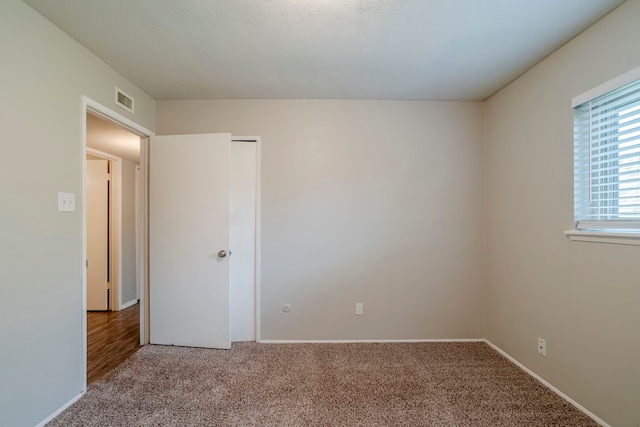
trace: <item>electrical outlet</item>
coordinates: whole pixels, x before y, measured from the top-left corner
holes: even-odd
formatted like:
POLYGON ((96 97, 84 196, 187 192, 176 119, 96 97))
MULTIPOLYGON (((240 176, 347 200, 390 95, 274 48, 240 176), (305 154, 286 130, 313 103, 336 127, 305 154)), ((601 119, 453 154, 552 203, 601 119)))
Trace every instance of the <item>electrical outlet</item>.
POLYGON ((355 312, 356 315, 363 315, 363 303, 356 303, 355 312))
POLYGON ((546 340, 542 339, 543 338, 538 338, 538 354, 544 357, 548 356, 547 355, 547 353, 546 340))

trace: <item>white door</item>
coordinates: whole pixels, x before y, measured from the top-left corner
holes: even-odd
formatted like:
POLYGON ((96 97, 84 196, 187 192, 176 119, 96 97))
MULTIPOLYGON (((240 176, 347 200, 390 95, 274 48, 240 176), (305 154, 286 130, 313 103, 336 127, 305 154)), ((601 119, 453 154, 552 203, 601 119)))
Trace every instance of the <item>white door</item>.
POLYGON ((162 136, 151 137, 149 149, 149 275, 150 343, 157 344, 218 348, 230 348, 229 325, 229 158, 231 134, 207 134, 201 135, 162 136))
POLYGON ((86 176, 87 236, 87 310, 93 311, 108 310, 108 296, 107 267, 108 253, 107 249, 108 243, 108 160, 87 160, 86 176))

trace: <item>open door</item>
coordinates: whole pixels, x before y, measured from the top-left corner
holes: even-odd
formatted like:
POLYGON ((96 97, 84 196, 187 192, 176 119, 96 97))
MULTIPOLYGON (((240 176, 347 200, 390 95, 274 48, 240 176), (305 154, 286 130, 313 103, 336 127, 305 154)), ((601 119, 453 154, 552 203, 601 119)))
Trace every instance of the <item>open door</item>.
POLYGON ((204 134, 199 135, 163 136, 151 137, 149 145, 149 278, 150 343, 157 344, 230 349, 229 300, 229 162, 231 134, 204 134))

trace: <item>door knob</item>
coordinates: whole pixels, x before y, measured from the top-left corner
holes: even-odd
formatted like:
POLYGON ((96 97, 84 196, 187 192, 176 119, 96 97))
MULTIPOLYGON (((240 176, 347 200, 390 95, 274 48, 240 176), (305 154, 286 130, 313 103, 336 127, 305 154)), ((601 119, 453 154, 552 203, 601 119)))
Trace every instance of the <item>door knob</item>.
POLYGON ((226 257, 227 254, 225 250, 220 250, 218 253, 218 257, 222 258, 226 257))

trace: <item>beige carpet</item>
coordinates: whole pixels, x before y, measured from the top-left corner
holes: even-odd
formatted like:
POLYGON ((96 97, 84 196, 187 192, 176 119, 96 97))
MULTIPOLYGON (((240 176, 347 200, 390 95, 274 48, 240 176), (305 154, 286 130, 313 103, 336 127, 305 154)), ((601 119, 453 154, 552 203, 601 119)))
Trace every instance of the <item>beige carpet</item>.
POLYGON ((86 395, 49 424, 49 426, 598 426, 592 420, 483 343, 428 343, 274 344, 237 343, 229 351, 157 346, 146 346, 112 372, 91 385, 86 395))

